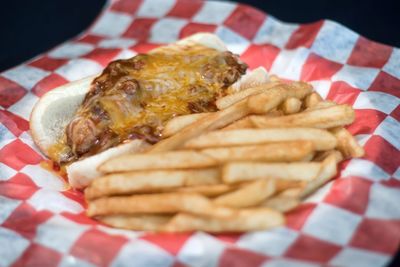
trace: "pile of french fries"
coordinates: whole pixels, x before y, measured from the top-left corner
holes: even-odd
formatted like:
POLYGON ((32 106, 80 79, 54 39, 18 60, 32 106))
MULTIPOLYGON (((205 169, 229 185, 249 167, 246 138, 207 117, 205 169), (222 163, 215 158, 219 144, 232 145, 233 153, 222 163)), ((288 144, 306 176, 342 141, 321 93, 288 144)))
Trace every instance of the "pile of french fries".
POLYGON ((198 230, 212 232, 240 232, 266 229, 284 224, 284 213, 295 208, 308 196, 335 176, 337 172, 337 163, 345 159, 363 156, 364 150, 344 127, 354 121, 354 110, 349 106, 323 100, 309 84, 301 82, 284 83, 276 77, 271 77, 269 82, 241 90, 219 99, 216 103, 219 111, 175 117, 166 124, 163 134, 164 139, 145 152, 120 156, 107 161, 98 168, 105 176, 95 179, 85 191, 85 197, 88 203, 87 214, 112 227, 136 230, 175 232, 194 231, 198 230))

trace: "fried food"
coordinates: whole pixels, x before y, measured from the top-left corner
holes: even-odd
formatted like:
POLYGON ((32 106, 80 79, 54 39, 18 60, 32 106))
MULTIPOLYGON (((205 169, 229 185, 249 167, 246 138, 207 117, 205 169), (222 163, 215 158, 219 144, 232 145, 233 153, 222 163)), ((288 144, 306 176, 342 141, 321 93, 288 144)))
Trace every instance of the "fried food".
POLYGON ((315 162, 305 162, 283 163, 268 163, 246 162, 232 162, 224 165, 222 169, 222 180, 227 184, 259 179, 277 179, 301 181, 309 181, 316 178, 321 168, 321 163, 315 162))
POLYGON ((300 82, 284 83, 278 78, 274 78, 266 83, 249 88, 237 87, 233 94, 223 97, 217 103, 219 111, 173 118, 166 126, 167 138, 155 145, 147 152, 122 156, 106 161, 100 168, 106 175, 94 181, 84 194, 89 203, 88 214, 111 226, 125 229, 170 232, 205 231, 219 233, 263 230, 284 224, 284 214, 301 205, 302 201, 327 183, 336 176, 338 163, 347 158, 363 156, 364 150, 344 127, 354 121, 354 112, 351 107, 324 100, 308 84, 300 82))
POLYGON ((315 150, 329 150, 335 148, 337 144, 337 140, 332 134, 327 131, 322 129, 306 128, 285 128, 254 129, 225 130, 216 131, 205 134, 187 141, 184 145, 185 148, 190 148, 197 149, 211 147, 218 147, 233 146, 250 145, 272 143, 279 142, 304 141, 308 141, 312 142, 315 150))

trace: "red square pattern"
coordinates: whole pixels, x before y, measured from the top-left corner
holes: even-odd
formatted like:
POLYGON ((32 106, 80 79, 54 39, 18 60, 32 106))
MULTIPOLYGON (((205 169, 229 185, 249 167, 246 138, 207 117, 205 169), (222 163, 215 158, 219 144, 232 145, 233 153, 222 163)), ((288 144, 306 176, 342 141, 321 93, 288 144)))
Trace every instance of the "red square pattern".
POLYGON ((398 106, 397 107, 395 110, 394 109, 390 115, 397 120, 400 121, 400 105, 398 106))
POLYGON ((394 178, 388 178, 390 179, 381 181, 381 184, 386 186, 389 187, 396 187, 400 189, 400 180, 398 180, 394 178))
POLYGON ((38 244, 32 243, 12 266, 13 267, 37 266, 54 267, 58 266, 62 258, 62 254, 61 254, 54 250, 40 245, 38 244))
POLYGON ((99 223, 99 222, 87 216, 85 211, 82 212, 78 214, 66 212, 62 212, 61 215, 70 220, 74 222, 79 224, 90 225, 98 225, 99 223))
POLYGON ((351 86, 344 82, 340 81, 336 82, 333 82, 327 96, 327 99, 334 101, 340 104, 346 104, 353 105, 360 92, 360 90, 351 86))
POLYGON ((335 73, 341 69, 342 65, 338 63, 328 60, 313 53, 311 53, 308 57, 304 64, 302 68, 301 76, 300 80, 304 81, 323 80, 329 80, 335 73))
POLYGON ((83 206, 86 207, 86 203, 83 192, 81 191, 76 190, 71 188, 70 190, 65 191, 61 192, 64 196, 76 202, 77 202, 83 206))
POLYGON ((363 249, 371 250, 388 254, 393 254, 397 251, 400 239, 400 221, 395 221, 365 218, 364 218, 358 227, 350 243, 351 246, 356 247, 363 249))
POLYGON ((17 173, 17 174, 5 182, 0 182, 0 195, 8 197, 13 199, 26 200, 30 198, 38 189, 38 188, 32 181, 28 176, 22 173, 17 173))
POLYGON ((249 65, 250 69, 253 69, 257 67, 261 66, 265 67, 269 72, 274 61, 278 55, 280 51, 280 49, 272 45, 267 44, 263 45, 254 45, 254 44, 249 46, 247 50, 241 55, 241 59, 249 65))
POLYGON ((24 132, 29 130, 29 122, 24 119, 6 110, 0 110, 0 123, 1 123, 11 132, 16 136, 18 136, 24 132))
POLYGON ((368 206, 369 196, 369 191, 372 183, 369 181, 361 178, 355 177, 348 177, 345 179, 339 179, 335 180, 328 194, 325 198, 324 202, 328 203, 359 214, 363 214, 368 206))
POLYGON ((110 263, 115 257, 121 248, 127 241, 125 237, 114 235, 110 235, 96 229, 91 229, 82 234, 71 249, 70 254, 74 256, 100 266, 109 266, 110 263))
POLYGON ((373 162, 388 173, 391 174, 395 172, 400 165, 400 152, 391 144, 382 137, 377 135, 373 135, 367 142, 364 147, 366 153, 365 157, 373 162), (384 156, 381 154, 384 153, 384 156))
POLYGON ((161 234, 153 234, 149 233, 141 237, 141 239, 147 240, 153 244, 158 246, 167 251, 173 255, 177 255, 180 250, 182 247, 190 237, 192 235, 189 233, 175 233, 167 234, 169 233, 161 234))
POLYGON ((170 267, 189 267, 189 266, 182 263, 178 261, 175 261, 173 265, 170 267))
POLYGON ((256 267, 260 266, 266 261, 269 259, 267 256, 246 250, 235 248, 227 248, 221 255, 220 257, 218 266, 223 267, 227 266, 232 267, 239 267, 243 266, 250 267, 256 267))
POLYGON ((373 91, 383 92, 396 96, 400 98, 400 80, 383 71, 381 71, 377 76, 373 82, 368 90, 373 91))
POLYGON ((213 234, 214 237, 223 242, 230 244, 234 244, 238 241, 241 236, 240 234, 234 233, 221 233, 217 234, 213 234))
POLYGON ((145 53, 159 46, 159 45, 149 43, 141 42, 143 43, 139 43, 132 47, 132 50, 136 51, 138 53, 145 53))
POLYGON ((149 39, 152 25, 158 20, 154 18, 136 18, 131 24, 128 28, 123 35, 123 37, 132 38, 136 39, 139 41, 145 41, 149 39))
POLYGON ((301 205, 292 211, 286 214, 286 226, 295 230, 300 230, 303 226, 309 216, 316 206, 316 204, 312 203, 306 203, 301 205))
POLYGON ((180 33, 179 38, 183 38, 189 36, 198 32, 214 32, 217 26, 212 24, 194 23, 192 22, 187 24, 181 29, 180 33))
POLYGON ((30 66, 32 66, 48 71, 53 71, 65 64, 68 60, 66 59, 60 59, 52 58, 47 56, 43 56, 36 60, 33 60, 35 61, 29 63, 30 66))
POLYGON ((52 213, 48 211, 37 211, 31 206, 25 202, 24 202, 14 210, 11 214, 2 225, 4 227, 15 231, 21 235, 29 239, 34 238, 36 234, 36 230, 38 226, 46 221, 51 217, 52 217, 52 213))
POLYGON ((18 139, 10 143, 3 147, 0 151, 0 162, 1 162, 11 167, 16 170, 19 170, 28 164, 34 165, 39 163, 44 159, 30 147, 18 139))
POLYGON ((56 73, 53 73, 39 81, 32 89, 33 93, 40 97, 42 96, 49 91, 57 87, 67 83, 68 81, 61 76, 56 73))
POLYGON ((166 16, 173 17, 177 17, 190 19, 191 18, 198 12, 203 5, 203 1, 197 0, 176 0, 176 2, 174 6, 169 12, 166 16))
POLYGON ((23 87, 16 83, 12 81, 0 76, 0 106, 7 108, 11 106, 20 100, 27 92, 23 87))
POLYGON ((90 34, 88 34, 78 39, 77 40, 77 41, 85 43, 87 43, 95 45, 100 42, 100 41, 104 39, 104 37, 90 34))
POLYGON ((143 0, 134 0, 136 1, 128 0, 120 0, 118 1, 117 1, 111 5, 110 9, 115 11, 127 13, 132 14, 136 13, 136 12, 141 4, 142 4, 143 0))
POLYGON ((393 49, 389 46, 371 41, 363 37, 359 37, 347 62, 348 64, 358 66, 367 67, 382 68, 386 63, 390 57, 393 49))
POLYGON ((355 119, 353 123, 346 128, 354 135, 359 134, 373 134, 373 133, 379 124, 385 119, 387 115, 379 111, 375 110, 368 109, 365 109, 361 110, 355 110, 355 119))
POLYGON ((92 51, 84 56, 84 58, 87 58, 93 60, 97 62, 103 66, 107 66, 108 63, 116 57, 121 50, 119 49, 111 49, 101 48, 97 48, 92 51))
POLYGON ((294 258, 299 259, 318 262, 327 262, 331 259, 341 250, 340 246, 315 238, 304 234, 301 234, 298 238, 289 248, 286 253, 285 256, 294 258))
POLYGON ((254 37, 265 20, 266 16, 263 12, 246 5, 239 4, 229 17, 225 20, 224 25, 225 25, 237 33, 250 40, 254 37), (242 26, 245 25, 245 27, 242 26))
POLYGON ((294 31, 290 38, 285 47, 287 49, 293 49, 297 48, 301 46, 305 47, 310 48, 316 37, 324 22, 323 20, 312 23, 300 25, 298 29, 294 31))

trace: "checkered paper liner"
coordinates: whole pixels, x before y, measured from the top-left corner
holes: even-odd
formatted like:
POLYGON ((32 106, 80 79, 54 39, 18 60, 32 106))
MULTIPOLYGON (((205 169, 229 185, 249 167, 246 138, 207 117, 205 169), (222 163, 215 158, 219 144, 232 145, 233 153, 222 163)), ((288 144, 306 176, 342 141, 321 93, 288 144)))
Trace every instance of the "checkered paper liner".
POLYGON ((205 2, 194 0, 121 0, 109 2, 98 20, 83 34, 28 62, 0 74, 0 266, 264 266, 383 266, 389 263, 400 243, 400 106, 400 49, 373 42, 332 21, 324 20, 308 24, 286 24, 250 6, 227 2, 205 2), (130 57, 140 52, 145 52, 159 45, 172 42, 199 31, 214 32, 252 68, 263 66, 271 73, 287 79, 309 81, 322 96, 334 101, 352 105, 356 112, 356 121, 349 128, 366 150, 365 158, 346 161, 340 164, 339 178, 326 185, 297 209, 287 215, 287 225, 273 230, 239 234, 210 234, 202 232, 182 234, 159 234, 112 229, 99 224, 85 216, 82 192, 66 190, 64 182, 40 166, 44 158, 33 143, 29 133, 29 115, 34 104, 44 93, 60 85, 100 72, 111 60, 130 57))

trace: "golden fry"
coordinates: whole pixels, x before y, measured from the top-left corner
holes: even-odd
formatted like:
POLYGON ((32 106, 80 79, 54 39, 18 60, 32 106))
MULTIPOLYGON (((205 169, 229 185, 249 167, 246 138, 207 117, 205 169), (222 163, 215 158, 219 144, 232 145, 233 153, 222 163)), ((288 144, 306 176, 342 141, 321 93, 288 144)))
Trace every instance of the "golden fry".
POLYGON ((321 161, 325 160, 328 156, 333 155, 334 155, 337 163, 341 162, 344 159, 342 153, 340 151, 336 150, 329 150, 327 151, 322 151, 315 155, 314 160, 315 161, 321 162, 321 161))
POLYGON ((326 101, 321 101, 317 103, 313 106, 305 109, 305 111, 308 111, 313 110, 326 108, 338 105, 335 102, 331 101, 324 100, 326 101))
POLYGON ((232 161, 248 161, 252 160, 256 161, 277 162, 289 162, 302 160, 314 151, 314 147, 312 141, 293 141, 291 142, 284 142, 254 145, 230 147, 211 148, 200 150, 200 152, 205 154, 221 163, 232 161))
POLYGON ((192 114, 180 116, 178 116, 168 121, 163 130, 162 135, 163 139, 173 135, 178 132, 182 129, 191 124, 206 116, 207 116, 211 113, 195 113, 197 114, 192 114))
POLYGON ((245 185, 234 191, 220 196, 214 199, 214 203, 218 204, 218 205, 236 208, 252 207, 260 203, 269 197, 273 195, 276 191, 275 181, 263 179, 264 180, 258 180, 245 185))
POLYGON ((161 152, 168 151, 179 148, 187 141, 204 133, 227 126, 227 125, 244 117, 249 114, 249 109, 246 100, 243 100, 225 109, 211 114, 201 119, 186 127, 176 134, 155 144, 147 153, 156 153, 161 152))
POLYGON ((211 216, 223 218, 234 216, 236 211, 228 208, 215 205, 205 197, 198 194, 190 193, 183 193, 173 192, 171 193, 149 194, 142 195, 122 196, 96 199, 88 203, 87 215, 91 217, 95 216, 112 215, 148 214, 167 214, 179 212, 187 212, 207 216, 211 216))
POLYGON ((234 122, 223 128, 220 130, 228 130, 241 129, 250 128, 254 128, 254 126, 249 116, 248 116, 234 122))
POLYGON ((102 216, 98 218, 98 220, 110 226, 118 228, 131 230, 142 231, 161 231, 165 226, 171 219, 174 215, 152 215, 150 214, 142 215, 114 215, 102 216))
POLYGON ((343 154, 344 158, 348 159, 349 158, 354 157, 356 158, 364 156, 365 153, 363 148, 360 146, 356 140, 345 128, 339 127, 340 128, 331 129, 331 131, 337 139, 338 143, 337 145, 337 149, 343 154))
POLYGON ((284 114, 291 114, 299 112, 301 108, 302 104, 302 102, 298 99, 293 97, 289 97, 291 98, 287 98, 282 104, 281 107, 280 107, 284 114))
POLYGON ((322 97, 316 92, 314 92, 310 94, 304 99, 304 104, 305 108, 311 108, 316 106, 319 102, 323 101, 322 97))
POLYGON ((259 179, 280 179, 302 181, 309 181, 316 178, 321 168, 321 163, 313 162, 280 163, 266 163, 244 162, 232 162, 224 165, 222 169, 222 180, 227 184, 259 179))
POLYGON ((223 130, 211 132, 206 134, 204 134, 185 143, 185 148, 196 148, 194 149, 210 147, 233 146, 261 144, 277 142, 300 141, 312 141, 315 150, 327 150, 335 148, 337 143, 336 139, 332 134, 325 130, 310 128, 272 128, 270 129, 255 129, 223 130))
POLYGON ((196 186, 180 187, 172 190, 178 192, 192 193, 196 193, 209 197, 214 197, 231 191, 236 189, 238 187, 237 185, 217 184, 212 184, 208 185, 198 185, 196 186))
POLYGON ((258 114, 264 114, 270 111, 281 104, 287 97, 288 93, 287 94, 288 89, 284 85, 280 85, 262 93, 250 96, 246 99, 251 113, 258 114))
POLYGON ((261 205, 261 206, 270 208, 277 211, 282 212, 284 213, 292 210, 297 207, 300 203, 300 201, 298 198, 281 196, 275 196, 264 201, 261 205))
POLYGON ((270 118, 263 116, 249 116, 255 126, 259 128, 288 127, 308 127, 319 128, 323 129, 347 125, 353 122, 355 115, 353 110, 350 106, 346 105, 338 105, 330 107, 321 109, 307 111, 300 113, 279 117, 270 118))
POLYGON ((301 198, 304 198, 308 196, 322 186, 337 174, 336 157, 334 154, 332 154, 326 158, 322 163, 322 167, 321 167, 320 171, 315 179, 307 183, 305 187, 302 191, 300 195, 301 198))
POLYGON ((172 189, 181 186, 210 185, 220 183, 219 173, 219 169, 198 169, 196 170, 175 170, 153 171, 141 171, 122 173, 117 173, 108 175, 95 179, 85 191, 85 195, 86 199, 93 199, 106 196, 118 195, 122 195, 130 193, 146 193, 159 192, 166 189, 172 189))
POLYGON ((188 151, 171 151, 163 153, 150 154, 146 153, 142 154, 130 154, 117 157, 107 161, 99 166, 99 170, 104 173, 117 172, 122 172, 140 170, 174 169, 183 168, 185 169, 215 166, 218 162, 212 158, 207 156, 204 154, 194 151, 186 150, 188 151))
POLYGON ((250 209, 238 210, 237 214, 231 218, 227 219, 220 219, 213 217, 204 217, 181 213, 172 218, 163 230, 170 232, 204 231, 211 232, 238 232, 249 231, 264 230, 284 224, 284 216, 279 212, 266 208, 254 208, 250 209))
POLYGON ((280 84, 279 83, 275 83, 271 82, 272 83, 267 83, 253 87, 242 90, 233 94, 228 95, 217 100, 216 102, 216 106, 217 106, 219 110, 225 109, 230 106, 252 95, 258 94, 275 87, 280 84))

